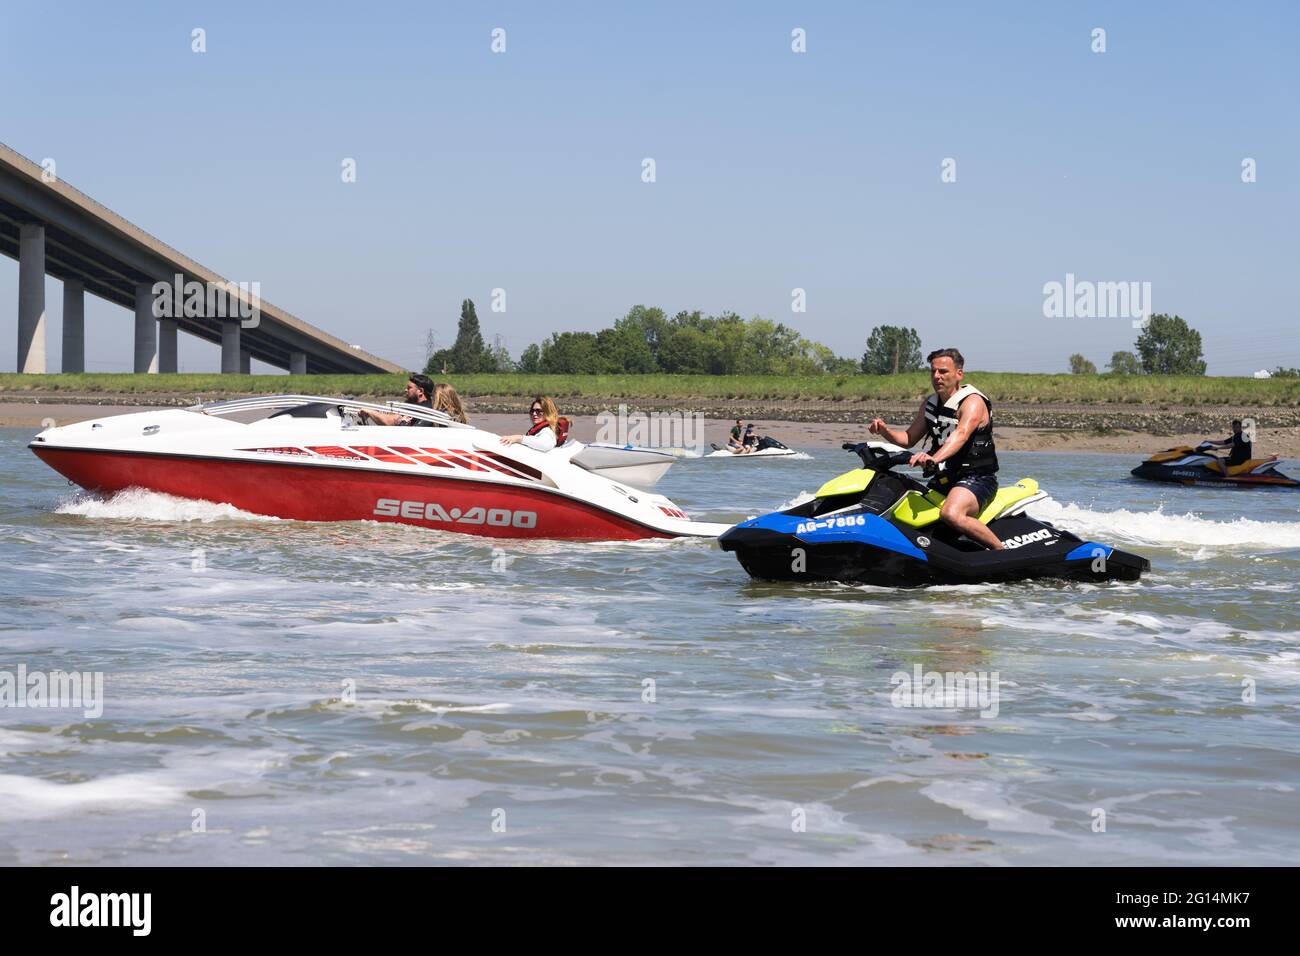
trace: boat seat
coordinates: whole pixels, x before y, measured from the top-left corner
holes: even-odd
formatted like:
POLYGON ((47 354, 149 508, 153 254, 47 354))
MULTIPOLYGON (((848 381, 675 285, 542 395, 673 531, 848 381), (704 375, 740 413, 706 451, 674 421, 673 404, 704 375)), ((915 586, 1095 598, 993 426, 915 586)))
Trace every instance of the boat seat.
MULTIPOLYGON (((916 491, 909 491, 894 509, 892 516, 904 524, 917 528, 924 527, 939 519, 944 496, 932 489, 923 495, 916 491)), ((1013 485, 1000 488, 994 497, 978 516, 980 522, 986 524, 1021 501, 1038 493, 1037 480, 1025 478, 1013 485)))

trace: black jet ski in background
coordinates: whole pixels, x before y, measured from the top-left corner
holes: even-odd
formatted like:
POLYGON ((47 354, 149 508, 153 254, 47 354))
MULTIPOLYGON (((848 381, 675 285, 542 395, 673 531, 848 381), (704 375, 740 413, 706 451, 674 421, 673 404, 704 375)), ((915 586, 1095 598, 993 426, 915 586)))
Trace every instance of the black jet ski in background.
POLYGON ((1041 578, 1087 581, 1136 580, 1151 567, 1147 559, 1072 534, 1024 514, 1027 506, 1046 497, 1032 478, 1001 488, 979 517, 1004 543, 1004 550, 992 551, 964 536, 938 518, 945 496, 910 476, 892 470, 909 462, 912 453, 881 443, 844 444, 861 458, 863 466, 829 481, 809 501, 738 524, 719 537, 721 548, 733 552, 751 577, 770 580, 811 581, 825 580, 902 587, 936 584, 1007 582, 1041 578))
POLYGON ((1153 455, 1130 472, 1135 477, 1148 480, 1179 483, 1186 485, 1247 488, 1252 487, 1300 487, 1300 482, 1276 471, 1278 460, 1276 456, 1265 459, 1251 459, 1236 465, 1228 465, 1226 461, 1213 453, 1215 444, 1204 442, 1195 447, 1179 446, 1153 455))

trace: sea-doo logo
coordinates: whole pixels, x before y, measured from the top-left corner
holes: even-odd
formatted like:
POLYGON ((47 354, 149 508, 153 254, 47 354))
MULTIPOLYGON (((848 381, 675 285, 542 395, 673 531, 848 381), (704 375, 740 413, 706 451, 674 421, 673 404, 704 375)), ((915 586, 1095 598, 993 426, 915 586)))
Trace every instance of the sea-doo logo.
POLYGON ((864 516, 852 516, 832 518, 821 521, 800 522, 795 529, 796 534, 820 530, 827 530, 833 528, 862 526, 866 524, 864 516))
POLYGON ((1047 529, 1041 529, 1037 531, 1015 536, 1004 541, 1002 546, 1006 549, 1015 549, 1027 544, 1052 539, 1052 532, 1047 529))
POLYGON ((441 521, 461 524, 530 529, 537 526, 537 514, 530 511, 513 511, 506 509, 485 509, 481 507, 473 507, 463 512, 458 508, 452 508, 449 512, 435 502, 405 501, 393 499, 379 499, 373 512, 375 516, 398 517, 414 520, 441 521))
POLYGON ((927 548, 931 543, 931 539, 923 535, 917 537, 916 540, 917 545, 922 548, 927 548))

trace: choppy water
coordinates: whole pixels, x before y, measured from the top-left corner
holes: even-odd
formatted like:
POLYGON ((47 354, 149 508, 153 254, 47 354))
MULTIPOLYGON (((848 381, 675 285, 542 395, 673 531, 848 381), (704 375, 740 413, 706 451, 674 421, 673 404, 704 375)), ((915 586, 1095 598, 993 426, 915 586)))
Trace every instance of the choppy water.
MULTIPOLYGON (((1125 478, 1132 461, 1114 456, 1004 455, 1004 476, 1034 475, 1055 498, 1033 513, 1150 557, 1154 571, 1139 584, 966 587, 898 593, 874 588, 756 584, 710 542, 504 544, 392 525, 314 525, 255 518, 229 509, 140 494, 103 502, 80 497, 25 449, 28 430, 0 429, 0 672, 103 671, 106 702, 98 719, 73 709, 0 708, 0 863, 1153 863, 1294 863, 1300 851, 1295 815, 1300 784, 1299 493, 1168 488, 1125 478), (922 672, 998 672, 997 716, 973 709, 892 707, 893 675, 922 672)), ((844 453, 818 450, 810 460, 680 462, 661 488, 698 518, 732 520, 773 508, 854 464, 844 453)))

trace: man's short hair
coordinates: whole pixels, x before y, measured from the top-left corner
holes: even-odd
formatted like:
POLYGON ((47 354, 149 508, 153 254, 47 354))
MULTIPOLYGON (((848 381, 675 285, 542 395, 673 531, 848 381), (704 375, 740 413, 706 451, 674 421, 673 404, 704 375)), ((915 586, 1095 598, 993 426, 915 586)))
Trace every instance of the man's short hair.
POLYGON ((964 369, 964 358, 959 350, 955 348, 945 348, 933 351, 926 357, 927 364, 932 364, 935 359, 946 357, 951 359, 957 369, 964 369))
POLYGON ((409 381, 417 386, 424 394, 428 398, 432 397, 434 385, 431 379, 425 375, 420 373, 416 373, 409 376, 409 381))
POLYGON ((1235 428, 1242 426, 1242 420, 1238 419, 1234 419, 1231 424, 1235 428))

